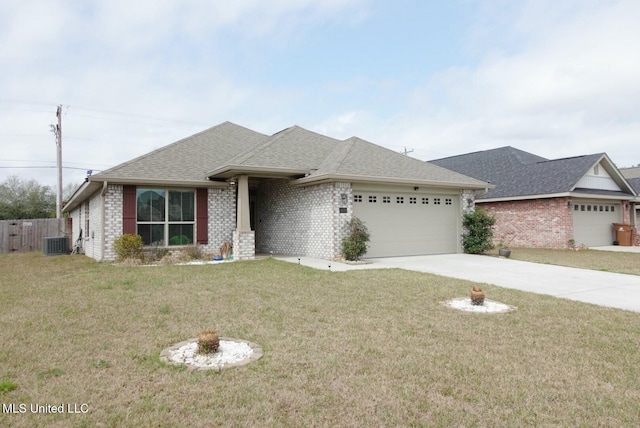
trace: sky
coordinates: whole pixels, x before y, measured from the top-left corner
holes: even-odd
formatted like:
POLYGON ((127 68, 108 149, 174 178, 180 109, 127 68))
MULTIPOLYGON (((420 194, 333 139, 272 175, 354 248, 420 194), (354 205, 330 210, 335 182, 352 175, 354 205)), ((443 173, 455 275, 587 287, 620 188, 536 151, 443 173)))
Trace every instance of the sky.
POLYGON ((57 123, 56 106, 62 105, 63 184, 83 182, 88 170, 103 170, 228 120, 267 135, 295 125, 339 139, 356 136, 424 161, 509 145, 550 159, 606 152, 618 167, 640 165, 640 2, 636 0, 384 0, 189 0, 1 0, 0 13, 0 182, 13 175, 56 187, 56 144, 50 125, 57 123))

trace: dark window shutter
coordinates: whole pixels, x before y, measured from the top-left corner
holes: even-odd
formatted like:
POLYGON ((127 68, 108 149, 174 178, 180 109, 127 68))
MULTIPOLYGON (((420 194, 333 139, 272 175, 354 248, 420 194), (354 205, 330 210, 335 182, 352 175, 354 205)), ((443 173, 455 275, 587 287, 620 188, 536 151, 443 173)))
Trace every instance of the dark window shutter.
POLYGON ((123 234, 137 234, 136 225, 136 186, 129 186, 125 185, 123 188, 123 234))
POLYGON ((197 216, 196 214, 197 242, 199 244, 208 244, 208 188, 198 188, 197 191, 197 216))

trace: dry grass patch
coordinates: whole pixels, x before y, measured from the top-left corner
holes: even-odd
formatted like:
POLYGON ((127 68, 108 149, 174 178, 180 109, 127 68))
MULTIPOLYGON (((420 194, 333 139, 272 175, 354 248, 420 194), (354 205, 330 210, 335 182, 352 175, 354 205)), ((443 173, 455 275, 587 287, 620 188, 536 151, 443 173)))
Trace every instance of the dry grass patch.
MULTIPOLYGON (((631 253, 589 250, 576 251, 556 249, 544 249, 514 248, 510 258, 517 260, 573 267, 612 272, 640 275, 640 253, 631 253)), ((493 250, 492 254, 497 255, 497 250, 493 250)))
POLYGON ((182 426, 466 426, 575 425, 640 426, 637 404, 640 400, 640 314, 483 285, 488 298, 519 307, 515 312, 497 315, 466 313, 445 307, 439 302, 469 294, 470 282, 402 270, 371 270, 342 273, 321 271, 272 260, 200 266, 127 267, 96 263, 84 257, 44 257, 38 254, 0 256, 0 341, 0 377, 16 385, 1 392, 3 403, 88 403, 89 413, 76 415, 0 414, 0 426, 182 426), (264 357, 256 363, 222 372, 192 372, 159 362, 160 350, 193 336, 206 327, 214 327, 221 335, 247 339, 264 347, 264 357))

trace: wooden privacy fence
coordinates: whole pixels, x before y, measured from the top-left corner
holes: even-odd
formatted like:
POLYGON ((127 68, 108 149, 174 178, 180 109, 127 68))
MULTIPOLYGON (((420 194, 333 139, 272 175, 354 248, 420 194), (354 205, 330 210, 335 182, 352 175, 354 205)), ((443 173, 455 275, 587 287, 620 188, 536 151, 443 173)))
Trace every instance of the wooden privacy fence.
POLYGON ((70 237, 72 232, 72 218, 57 219, 53 218, 47 219, 0 220, 0 253, 39 251, 43 251, 43 239, 46 237, 60 237, 65 236, 70 237))

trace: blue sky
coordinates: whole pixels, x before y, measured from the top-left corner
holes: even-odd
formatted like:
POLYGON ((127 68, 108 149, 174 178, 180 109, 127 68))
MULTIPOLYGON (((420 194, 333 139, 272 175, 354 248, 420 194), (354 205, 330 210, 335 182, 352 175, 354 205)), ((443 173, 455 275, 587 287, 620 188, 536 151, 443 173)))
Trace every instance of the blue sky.
POLYGON ((410 155, 425 160, 509 145, 550 158, 606 152, 619 167, 640 164, 640 25, 640 2, 633 0, 521 0, 384 1, 376 0, 318 0, 156 1, 6 0, 0 3, 0 113, 0 181, 13 174, 55 185, 55 168, 22 168, 55 165, 55 143, 48 125, 55 122, 55 106, 63 104, 64 183, 81 183, 87 169, 102 170, 227 120, 268 135, 295 124, 339 139, 356 135, 396 151, 413 150, 410 155))

